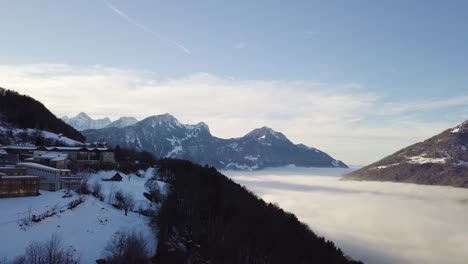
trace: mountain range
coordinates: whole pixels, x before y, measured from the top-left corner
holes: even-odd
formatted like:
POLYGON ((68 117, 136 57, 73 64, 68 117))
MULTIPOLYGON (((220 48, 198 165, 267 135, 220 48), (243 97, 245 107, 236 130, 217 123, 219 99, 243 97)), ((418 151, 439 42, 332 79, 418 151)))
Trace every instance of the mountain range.
POLYGON ((87 130, 82 131, 88 142, 104 142, 113 147, 117 146, 151 152, 158 157, 167 157, 185 159, 201 164, 208 164, 220 169, 239 170, 251 170, 288 165, 311 167, 348 167, 343 162, 334 159, 324 152, 317 149, 300 144, 294 144, 283 134, 267 127, 258 128, 239 138, 223 139, 211 135, 209 127, 203 122, 193 125, 182 124, 176 118, 169 114, 162 114, 149 117, 131 125, 123 127, 112 127, 108 125, 104 128, 87 130))
POLYGON ((447 185, 468 188, 468 121, 454 127, 446 130, 439 134, 428 139, 405 148, 374 163, 353 172, 345 176, 346 179, 407 182, 422 184, 447 185))
POLYGON ((120 128, 134 124, 139 121, 133 117, 122 117, 114 121, 112 121, 107 117, 100 119, 93 119, 83 112, 82 112, 74 117, 63 116, 61 119, 65 122, 79 131, 87 130, 92 129, 99 129, 109 127, 118 127, 120 128))

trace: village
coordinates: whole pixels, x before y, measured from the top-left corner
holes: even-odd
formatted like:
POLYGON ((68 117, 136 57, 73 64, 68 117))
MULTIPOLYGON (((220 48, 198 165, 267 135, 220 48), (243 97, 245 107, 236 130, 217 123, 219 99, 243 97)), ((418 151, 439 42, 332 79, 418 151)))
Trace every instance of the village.
POLYGON ((0 146, 0 198, 12 197, 35 196, 39 195, 39 190, 50 191, 56 191, 62 189, 78 191, 82 183, 83 179, 79 172, 85 170, 104 168, 111 168, 115 166, 116 162, 114 155, 114 151, 109 148, 100 146, 79 146, 75 147, 55 146, 11 145, 7 146, 0 146))

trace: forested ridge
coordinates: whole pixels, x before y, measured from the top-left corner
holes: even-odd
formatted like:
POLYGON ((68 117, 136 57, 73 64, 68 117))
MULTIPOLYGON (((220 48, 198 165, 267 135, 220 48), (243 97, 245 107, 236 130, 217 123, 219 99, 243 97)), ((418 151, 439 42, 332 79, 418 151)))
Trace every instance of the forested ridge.
POLYGON ((276 205, 264 201, 240 185, 234 182, 211 167, 197 165, 188 161, 169 159, 158 160, 159 179, 170 183, 171 189, 162 206, 154 224, 159 230, 158 234, 159 239, 156 263, 316 263, 362 263, 348 258, 334 243, 316 235, 308 226, 300 222, 295 215, 284 211, 276 205))
POLYGON ((14 91, 0 88, 0 121, 4 121, 18 128, 30 128, 49 131, 59 134, 62 134, 67 137, 81 142, 85 142, 85 137, 79 132, 58 118, 52 113, 40 102, 28 96, 20 94, 14 91))

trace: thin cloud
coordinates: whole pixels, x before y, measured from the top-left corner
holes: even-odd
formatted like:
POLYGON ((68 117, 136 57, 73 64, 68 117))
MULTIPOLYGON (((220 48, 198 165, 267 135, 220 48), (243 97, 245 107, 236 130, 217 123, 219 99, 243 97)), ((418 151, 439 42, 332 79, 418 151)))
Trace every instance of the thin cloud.
POLYGON ((453 104, 463 103, 456 97, 441 98, 428 104, 460 116, 452 119, 442 118, 437 112, 432 115, 439 118, 427 121, 426 108, 414 107, 414 104, 427 105, 412 101, 398 104, 407 111, 389 111, 383 116, 381 110, 390 108, 396 105, 384 97, 357 88, 363 86, 355 83, 331 84, 297 80, 246 80, 222 77, 206 73, 200 73, 174 79, 159 79, 149 72, 98 65, 92 66, 72 66, 64 64, 36 64, 16 65, 0 64, 0 87, 10 88, 34 97, 42 102, 57 115, 74 115, 84 110, 94 118, 109 117, 114 119, 123 116, 131 115, 141 119, 151 115, 169 112, 176 116, 181 122, 188 123, 206 122, 215 136, 228 138, 242 135, 257 127, 265 125, 285 133, 293 142, 306 144, 324 150, 335 158, 340 159, 350 164, 368 164, 415 142, 421 141, 463 121, 468 117, 465 112, 453 112, 453 104), (66 92, 62 87, 68 87, 66 92))
POLYGON ((180 43, 176 41, 162 35, 152 30, 146 26, 136 21, 127 14, 113 5, 108 2, 104 0, 104 1, 108 8, 112 10, 115 13, 128 22, 134 25, 144 31, 151 34, 161 40, 165 41, 174 45, 181 49, 184 52, 188 54, 192 54, 190 50, 180 43))

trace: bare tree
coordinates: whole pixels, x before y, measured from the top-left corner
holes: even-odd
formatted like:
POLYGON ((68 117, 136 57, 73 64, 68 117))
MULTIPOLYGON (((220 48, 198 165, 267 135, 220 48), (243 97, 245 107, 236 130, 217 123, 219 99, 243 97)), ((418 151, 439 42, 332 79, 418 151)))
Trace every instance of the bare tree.
POLYGON ((91 186, 93 196, 94 196, 100 199, 101 200, 103 200, 102 191, 102 187, 100 182, 99 181, 95 181, 94 183, 93 181, 92 188, 91 186))
POLYGON ((79 258, 77 257, 76 250, 69 246, 65 246, 63 242, 60 237, 54 234, 48 240, 44 242, 40 242, 34 241, 29 244, 26 249, 25 254, 14 259, 11 263, 14 264, 76 264, 79 262, 79 258))
POLYGON ((145 238, 141 233, 131 232, 121 232, 114 233, 114 235, 108 243, 105 249, 106 255, 106 262, 109 264, 140 264, 150 263, 149 259, 149 255, 148 244, 145 238))
POLYGON ((147 180, 145 184, 145 187, 148 191, 150 195, 152 201, 157 203, 161 201, 161 189, 159 185, 158 181, 153 178, 151 178, 147 180))
POLYGON ((117 206, 121 208, 125 211, 125 215, 127 215, 129 209, 130 211, 134 206, 135 203, 133 197, 130 193, 125 193, 121 191, 117 191, 115 195, 116 203, 117 201, 117 206))

